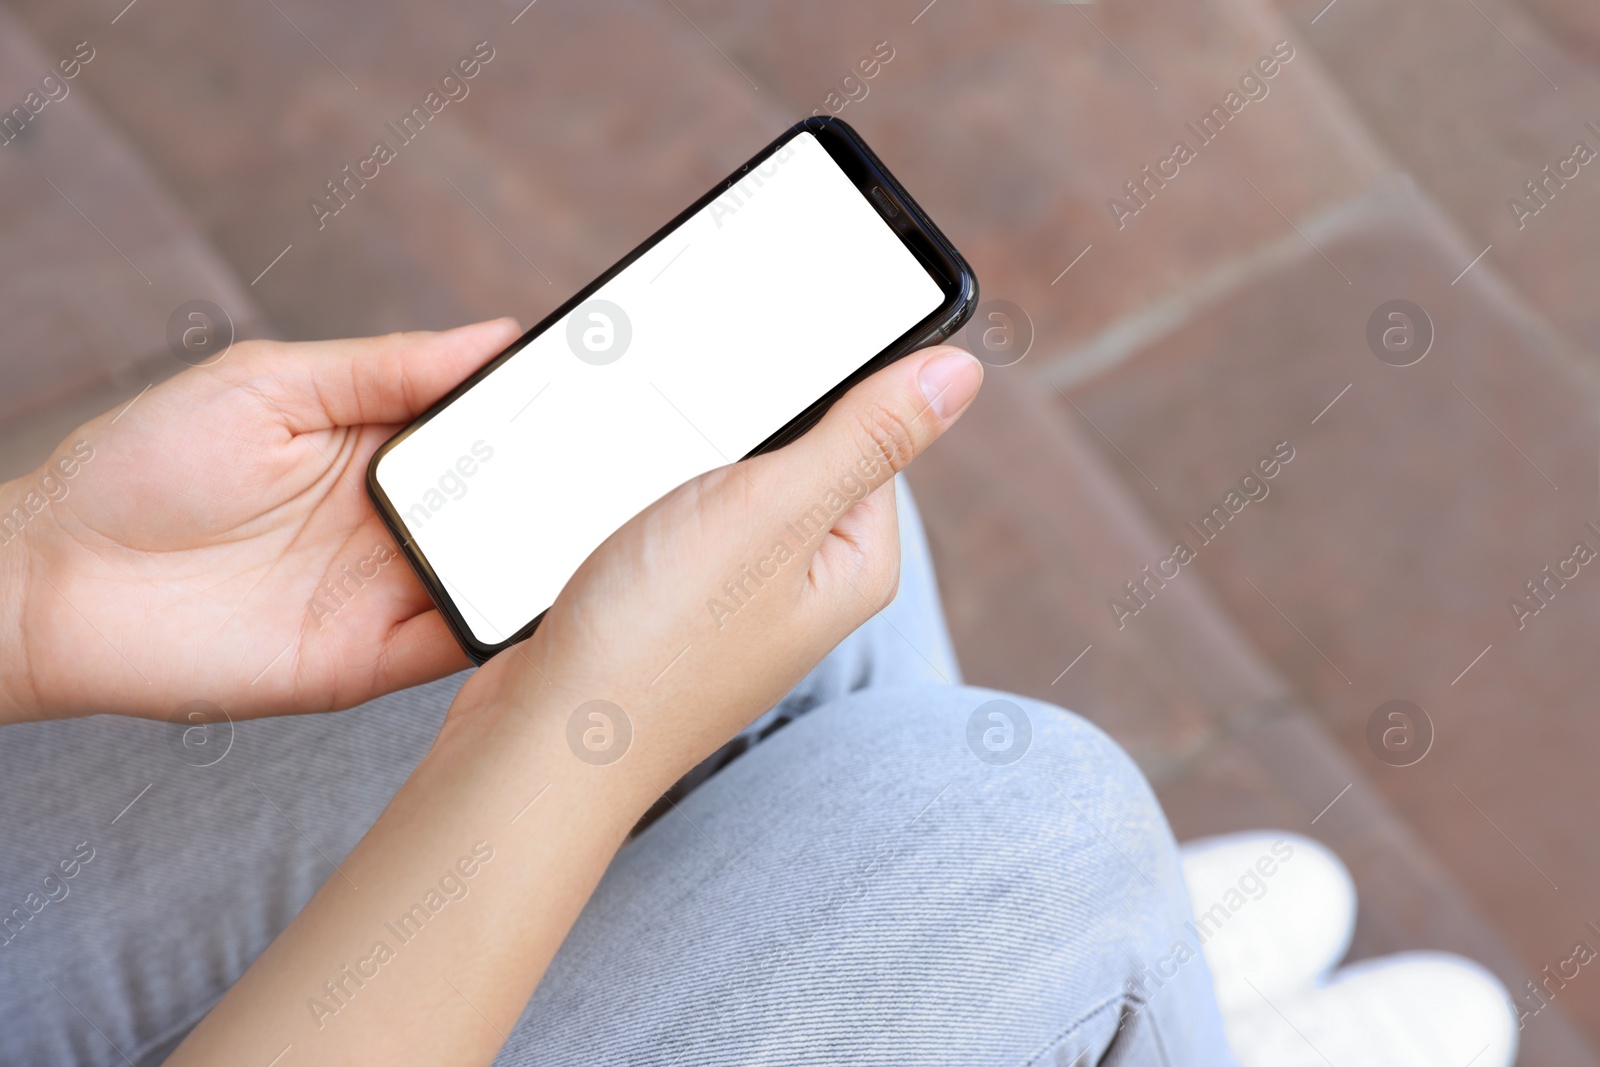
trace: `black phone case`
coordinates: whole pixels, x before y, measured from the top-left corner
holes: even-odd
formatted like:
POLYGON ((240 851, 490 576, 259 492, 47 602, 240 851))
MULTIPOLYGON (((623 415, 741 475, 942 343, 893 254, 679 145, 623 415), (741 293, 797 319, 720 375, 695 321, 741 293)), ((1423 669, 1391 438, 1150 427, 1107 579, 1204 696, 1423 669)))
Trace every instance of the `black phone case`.
MULTIPOLYGON (((476 639, 446 588, 410 535, 398 511, 379 485, 375 472, 385 456, 405 438, 520 351, 533 338, 551 328, 598 289, 696 213, 741 182, 800 133, 812 133, 941 287, 944 297, 941 306, 747 454, 754 455, 781 447, 813 427, 840 396, 869 375, 918 349, 950 337, 966 323, 978 301, 978 282, 969 265, 853 129, 835 117, 812 117, 793 126, 547 316, 378 449, 367 466, 366 487, 372 503, 459 642, 477 665, 533 633, 544 616, 542 612, 505 641, 488 645, 476 639)), ((797 321, 808 317, 808 309, 796 309, 797 321)))

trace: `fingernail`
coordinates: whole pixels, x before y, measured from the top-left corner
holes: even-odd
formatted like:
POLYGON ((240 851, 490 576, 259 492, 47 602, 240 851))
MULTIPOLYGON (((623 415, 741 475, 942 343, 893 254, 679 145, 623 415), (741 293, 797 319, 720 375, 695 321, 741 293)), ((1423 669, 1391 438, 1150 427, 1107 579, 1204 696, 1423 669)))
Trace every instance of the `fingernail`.
POLYGON ((919 384, 925 397, 937 417, 945 419, 962 410, 976 394, 983 378, 982 365, 977 359, 964 351, 950 350, 929 359, 919 371, 919 384))

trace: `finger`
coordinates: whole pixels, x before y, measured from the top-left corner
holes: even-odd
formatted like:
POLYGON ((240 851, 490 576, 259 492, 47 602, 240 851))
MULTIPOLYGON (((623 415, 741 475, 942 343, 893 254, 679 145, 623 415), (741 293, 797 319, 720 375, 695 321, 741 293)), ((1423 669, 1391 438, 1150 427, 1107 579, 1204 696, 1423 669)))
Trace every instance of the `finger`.
POLYGON ((830 529, 841 515, 900 471, 953 424, 976 396, 983 377, 982 363, 961 349, 940 345, 900 360, 854 387, 830 409, 817 426, 788 447, 759 458, 761 481, 775 486, 785 512, 806 515, 805 528, 830 529))
POLYGON ((373 677, 373 696, 427 683, 472 666, 438 610, 427 610, 406 620, 393 630, 384 644, 373 677))
POLYGON ((823 539, 809 566, 814 585, 826 598, 838 604, 851 629, 889 603, 897 590, 900 570, 898 524, 895 495, 895 481, 891 479, 844 513, 833 526, 830 536, 823 539))
POLYGON ((376 337, 273 345, 262 351, 258 364, 242 368, 277 398, 295 433, 352 425, 405 423, 415 418, 514 340, 522 332, 515 319, 501 318, 441 332, 412 331, 376 337))

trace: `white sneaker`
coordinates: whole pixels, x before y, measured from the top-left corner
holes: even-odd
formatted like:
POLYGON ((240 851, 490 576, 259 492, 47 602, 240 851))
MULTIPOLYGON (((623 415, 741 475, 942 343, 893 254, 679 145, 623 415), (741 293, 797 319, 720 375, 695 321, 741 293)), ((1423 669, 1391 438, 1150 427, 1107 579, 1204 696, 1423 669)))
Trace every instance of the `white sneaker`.
POLYGON ((1312 839, 1286 833, 1261 832, 1206 839, 1184 846, 1183 866, 1196 916, 1195 932, 1211 969, 1229 1041, 1246 1067, 1511 1067, 1517 1047, 1517 1021, 1506 989, 1480 965, 1457 956, 1430 952, 1405 953, 1334 969, 1348 947, 1355 916, 1355 889, 1347 870, 1334 854, 1312 839))
POLYGON ((1183 868, 1195 916, 1194 933, 1212 971, 1217 999, 1224 1015, 1260 1007, 1262 994, 1271 1000, 1315 986, 1329 975, 1348 950, 1356 916, 1356 888, 1346 869, 1334 854, 1319 842, 1290 833, 1252 832, 1203 839, 1182 846, 1183 868))
POLYGON ((1517 1023, 1504 987, 1481 966, 1456 955, 1418 951, 1361 962, 1338 971, 1327 984, 1263 1004, 1258 1010, 1223 1018, 1229 1040, 1245 1067, 1427 1067, 1511 1067, 1517 1047, 1517 1023))

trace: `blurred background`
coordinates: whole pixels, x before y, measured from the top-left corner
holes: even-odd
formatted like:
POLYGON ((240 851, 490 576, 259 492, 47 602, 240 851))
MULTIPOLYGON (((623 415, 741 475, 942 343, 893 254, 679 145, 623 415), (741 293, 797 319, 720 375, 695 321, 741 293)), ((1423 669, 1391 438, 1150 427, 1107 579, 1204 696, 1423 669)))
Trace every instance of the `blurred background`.
POLYGON ((986 301, 970 337, 991 364, 984 395, 911 475, 926 517, 957 646, 970 681, 1054 700, 1100 723, 1135 755, 1155 785, 1179 837, 1270 825, 1321 837, 1350 864, 1362 893, 1356 957, 1422 946, 1458 951, 1488 964, 1515 993, 1527 1066, 1600 1063, 1600 970, 1573 961, 1600 944, 1600 725, 1591 721, 1600 681, 1600 572, 1576 546, 1600 550, 1596 417, 1600 386, 1600 9, 1586 0, 1330 0, 743 2, 729 0, 362 2, 139 0, 8 0, 0 6, 0 257, 0 476, 29 469, 76 423, 179 371, 168 323, 191 300, 222 308, 235 336, 304 339, 443 327, 507 313, 534 323, 791 123, 817 111, 854 124, 976 267, 986 301), (346 176, 476 48, 480 72, 364 184, 346 176))

